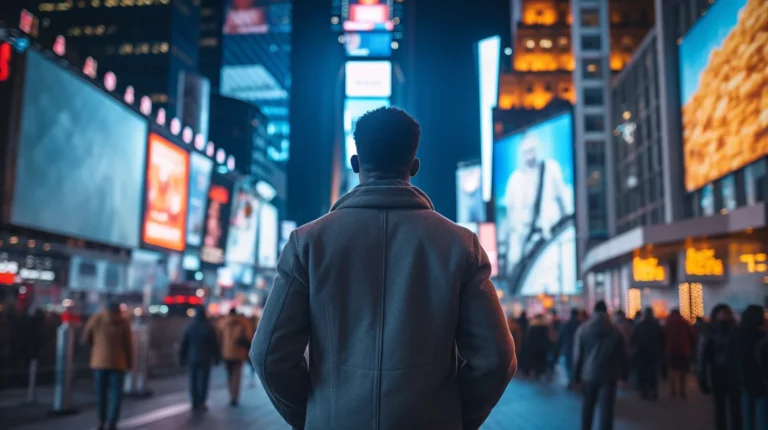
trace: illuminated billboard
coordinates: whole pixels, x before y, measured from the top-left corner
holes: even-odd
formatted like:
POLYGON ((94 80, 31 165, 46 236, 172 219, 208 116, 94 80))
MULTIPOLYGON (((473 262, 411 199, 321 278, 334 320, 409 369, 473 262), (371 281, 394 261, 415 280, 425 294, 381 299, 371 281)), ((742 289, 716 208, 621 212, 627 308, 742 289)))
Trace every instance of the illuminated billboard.
POLYGON ((346 31, 391 31, 395 28, 392 19, 392 6, 393 0, 344 0, 342 8, 343 12, 343 29, 346 31))
POLYGON ((524 295, 553 294, 576 294, 576 234, 573 198, 574 184, 572 117, 570 113, 564 113, 498 140, 494 146, 494 158, 493 174, 500 274, 511 292, 524 295))
POLYGON ((491 276, 495 278, 498 274, 498 261, 497 238, 497 231, 495 223, 488 223, 484 222, 478 224, 478 229, 477 234, 481 246, 488 256, 491 266, 491 276))
POLYGON ((227 241, 232 195, 232 182, 221 175, 214 173, 211 180, 211 186, 208 193, 208 203, 206 212, 205 231, 200 257, 203 262, 216 265, 220 265, 224 263, 224 251, 227 241))
POLYGON ((389 57, 392 53, 392 48, 393 34, 390 32, 348 32, 344 34, 344 43, 346 55, 350 57, 389 57))
POLYGON ((479 93, 480 119, 480 126, 481 134, 480 139, 481 149, 482 183, 482 195, 484 201, 490 201, 491 195, 491 170, 493 147, 493 125, 492 110, 497 106, 499 78, 500 54, 500 46, 501 40, 498 35, 481 40, 476 46, 479 93))
POLYGON ((211 174, 213 166, 213 161, 200 153, 193 152, 190 156, 189 204, 188 204, 187 227, 187 245, 197 247, 201 245, 204 231, 205 215, 206 206, 211 174))
POLYGON ((141 211, 146 158, 147 120, 93 85, 35 51, 28 50, 18 134, 18 151, 14 165, 13 198, 10 210, 10 221, 14 225, 115 246, 134 248, 139 245, 141 211))
POLYGON ((278 239, 278 211, 274 205, 267 203, 262 203, 259 219, 259 230, 258 265, 263 268, 275 268, 277 263, 278 239))
POLYGON ((263 65, 238 65, 236 66, 226 66, 222 68, 221 81, 221 94, 230 97, 249 102, 253 102, 267 100, 287 100, 289 96, 288 92, 263 65))
POLYGON ((269 29, 267 21, 267 14, 266 7, 262 6, 257 6, 255 0, 232 0, 229 4, 224 23, 223 34, 228 35, 261 34, 267 33, 269 29))
POLYGON ((240 264, 253 265, 256 260, 256 245, 258 229, 258 219, 260 203, 252 192, 248 188, 247 183, 243 182, 237 184, 232 203, 232 214, 230 220, 226 251, 226 259, 227 263, 236 263, 240 264))
POLYGON ((457 205, 457 217, 456 221, 459 223, 477 223, 486 221, 486 204, 482 198, 482 189, 481 166, 477 164, 458 167, 456 173, 457 205))
POLYGON ((189 164, 189 154, 183 149, 155 133, 150 133, 149 137, 145 208, 142 239, 144 244, 158 247, 174 251, 183 251, 186 243, 186 231, 188 196, 189 164))
POLYGON ((764 0, 723 0, 714 3, 683 39, 679 46, 685 184, 689 192, 698 189, 711 182, 764 156, 768 151, 768 98, 764 93, 768 80, 767 57, 765 51, 768 16, 768 9, 764 0))
POLYGON ((345 63, 346 87, 346 97, 354 97, 389 98, 392 93, 392 63, 389 61, 349 61, 345 63))

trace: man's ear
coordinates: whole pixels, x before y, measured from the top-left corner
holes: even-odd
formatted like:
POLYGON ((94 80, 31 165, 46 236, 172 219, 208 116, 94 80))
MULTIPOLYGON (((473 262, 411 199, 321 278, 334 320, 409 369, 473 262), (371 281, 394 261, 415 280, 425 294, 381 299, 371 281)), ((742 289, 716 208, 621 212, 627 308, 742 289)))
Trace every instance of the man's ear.
POLYGON ((417 174, 420 168, 420 160, 417 158, 415 158, 411 168, 410 175, 411 177, 415 177, 417 174))
POLYGON ((350 164, 351 162, 352 169, 355 174, 359 174, 360 170, 360 168, 359 157, 356 155, 352 155, 350 159, 350 164))

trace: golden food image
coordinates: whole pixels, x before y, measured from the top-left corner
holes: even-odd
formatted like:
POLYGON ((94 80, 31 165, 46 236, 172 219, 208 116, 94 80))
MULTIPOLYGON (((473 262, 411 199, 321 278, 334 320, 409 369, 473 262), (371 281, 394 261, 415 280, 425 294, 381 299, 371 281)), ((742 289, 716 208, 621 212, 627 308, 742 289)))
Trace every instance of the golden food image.
POLYGON ((740 11, 737 23, 723 41, 722 46, 711 51, 707 66, 701 73, 699 87, 682 108, 683 138, 686 188, 690 191, 697 189, 768 154, 768 0, 748 0, 745 7, 740 11))

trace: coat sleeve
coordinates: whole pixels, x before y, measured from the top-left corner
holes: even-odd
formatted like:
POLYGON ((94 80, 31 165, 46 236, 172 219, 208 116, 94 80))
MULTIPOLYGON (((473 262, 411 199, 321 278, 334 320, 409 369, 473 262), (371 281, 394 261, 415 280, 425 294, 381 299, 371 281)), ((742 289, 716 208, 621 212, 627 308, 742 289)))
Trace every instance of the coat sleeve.
POLYGON ((477 236, 473 235, 473 253, 469 267, 470 274, 461 287, 456 341, 459 355, 466 361, 459 369, 458 376, 464 425, 464 429, 477 429, 486 419, 503 394, 517 367, 514 342, 507 326, 506 320, 493 284, 490 280, 491 266, 487 256, 479 244, 477 236))
POLYGON ((307 399, 310 385, 307 365, 304 354, 309 338, 309 302, 308 277, 300 259, 298 240, 295 231, 290 237, 278 261, 278 273, 275 279, 250 351, 250 358, 271 402, 286 422, 294 428, 304 428, 307 399))

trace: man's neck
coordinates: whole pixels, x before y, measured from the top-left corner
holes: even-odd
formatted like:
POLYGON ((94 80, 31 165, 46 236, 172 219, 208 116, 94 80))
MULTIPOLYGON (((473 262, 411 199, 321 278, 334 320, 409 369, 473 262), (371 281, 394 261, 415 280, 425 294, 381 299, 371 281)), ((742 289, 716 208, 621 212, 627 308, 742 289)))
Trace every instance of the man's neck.
POLYGON ((410 177, 407 175, 393 173, 373 172, 360 172, 359 176, 360 184, 363 185, 368 184, 372 182, 384 180, 398 180, 410 183, 410 177))

